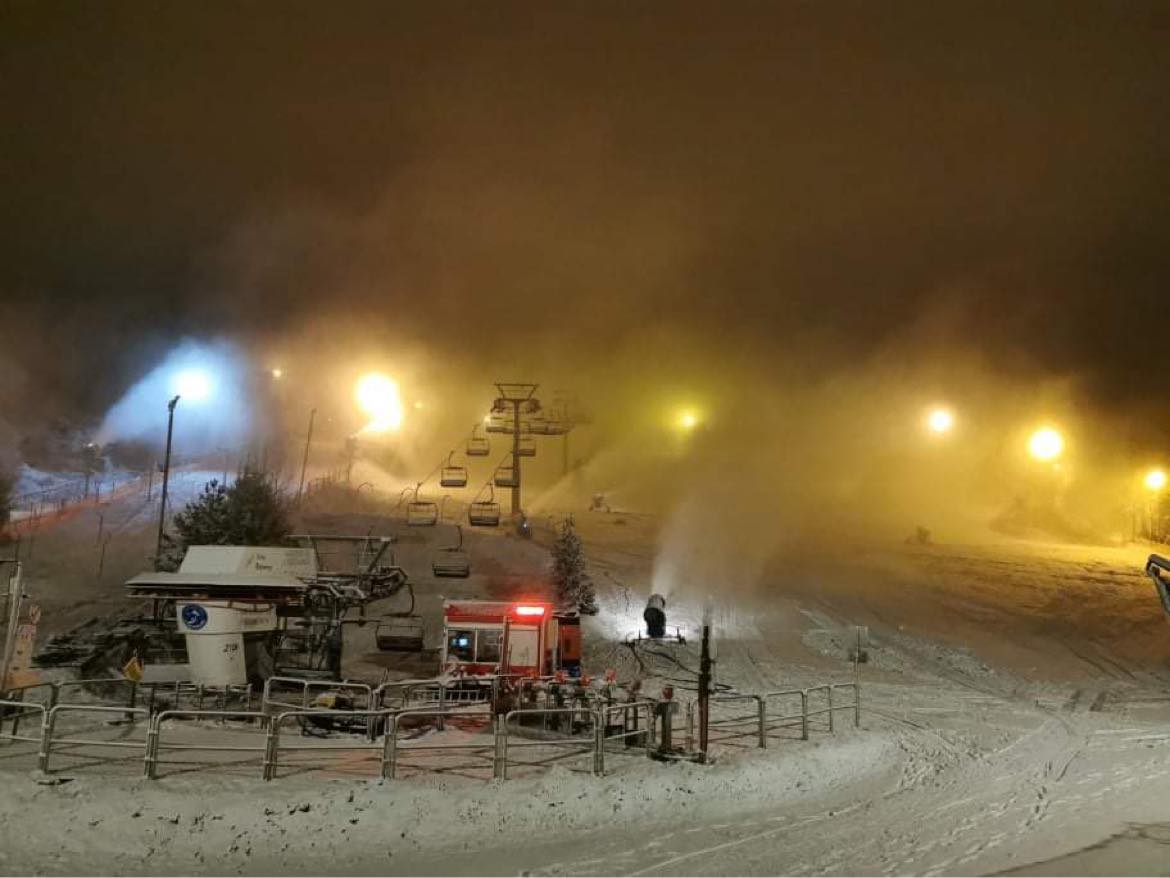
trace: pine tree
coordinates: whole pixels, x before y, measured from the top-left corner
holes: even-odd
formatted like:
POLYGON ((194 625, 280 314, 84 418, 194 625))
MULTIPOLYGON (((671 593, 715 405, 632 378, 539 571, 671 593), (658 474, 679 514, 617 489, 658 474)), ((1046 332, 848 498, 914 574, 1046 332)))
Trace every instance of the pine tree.
POLYGON ((278 545, 285 539, 290 529, 284 502, 273 480, 263 473, 247 469, 230 487, 213 480, 205 485, 200 495, 174 516, 175 537, 165 536, 160 569, 176 571, 189 545, 236 545, 251 546, 278 545))
POLYGON ((560 533, 552 546, 554 564, 553 571, 553 579, 557 586, 559 603, 566 608, 575 607, 580 614, 595 615, 598 611, 594 585, 586 570, 585 560, 581 541, 574 528, 572 518, 567 518, 562 525, 560 533))

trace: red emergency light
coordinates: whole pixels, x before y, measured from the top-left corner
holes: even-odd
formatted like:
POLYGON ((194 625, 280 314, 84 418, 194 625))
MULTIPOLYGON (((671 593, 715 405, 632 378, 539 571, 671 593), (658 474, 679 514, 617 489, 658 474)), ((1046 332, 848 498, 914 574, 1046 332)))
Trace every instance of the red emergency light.
POLYGON ((543 616, 545 612, 546 608, 542 606, 519 605, 515 609, 516 616, 543 616))

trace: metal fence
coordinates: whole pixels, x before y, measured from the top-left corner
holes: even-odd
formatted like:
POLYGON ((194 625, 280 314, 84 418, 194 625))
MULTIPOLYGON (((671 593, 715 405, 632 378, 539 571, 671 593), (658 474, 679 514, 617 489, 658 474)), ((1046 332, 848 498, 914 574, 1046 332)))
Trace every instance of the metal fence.
MULTIPOLYGON (((756 748, 766 748, 769 739, 779 737, 782 731, 799 729, 801 740, 808 740, 813 723, 817 717, 824 717, 827 732, 835 731, 835 714, 844 711, 852 712, 854 727, 861 727, 861 696, 859 682, 825 684, 799 689, 781 690, 755 695, 721 695, 710 699, 709 705, 717 710, 720 705, 744 703, 753 703, 753 709, 730 716, 710 716, 708 722, 708 743, 736 745, 745 738, 754 739, 756 748), (834 693, 841 690, 852 690, 852 698, 845 702, 835 699, 834 693), (799 709, 792 713, 783 713, 783 705, 799 703, 799 709), (782 706, 779 711, 772 706, 777 702, 782 706)), ((687 704, 687 748, 692 749, 694 745, 696 701, 687 704)))
MULTIPOLYGON (((146 685, 148 705, 136 704, 142 685, 122 680, 95 680, 40 684, 13 691, 19 697, 0 700, 0 743, 36 743, 39 768, 48 772, 52 754, 67 752, 75 758, 92 758, 91 749, 140 750, 145 776, 156 778, 161 764, 206 766, 209 760, 185 761, 181 753, 252 754, 260 760, 263 779, 275 779, 281 768, 348 770, 354 763, 332 760, 340 751, 359 755, 361 762, 374 761, 380 777, 395 778, 403 767, 506 779, 510 768, 539 768, 589 757, 591 772, 604 774, 607 752, 654 752, 659 704, 649 700, 521 706, 498 715, 489 700, 441 701, 422 707, 383 707, 390 686, 372 688, 362 683, 272 677, 266 686, 261 710, 202 709, 173 706, 153 713, 156 689, 183 691, 172 684, 146 685), (340 710, 291 705, 272 697, 273 684, 291 685, 303 705, 315 689, 346 688, 366 697, 366 709, 340 710), (125 683, 126 697, 115 704, 75 704, 58 702, 61 692, 81 685, 125 683), (146 731, 142 737, 109 736, 58 727, 61 717, 113 717, 113 724, 146 731), (167 724, 175 719, 214 720, 221 732, 237 721, 239 732, 258 731, 253 740, 211 739, 205 724, 185 726, 186 736, 167 724), (323 737, 339 729, 351 738, 295 742, 283 733, 293 719, 301 724, 302 738, 311 737, 319 726, 323 737), (431 732, 454 732, 437 738, 431 732)), ((852 712, 855 727, 861 722, 861 687, 852 681, 750 695, 724 694, 710 700, 709 744, 766 748, 770 739, 784 736, 808 739, 812 729, 835 731, 837 713, 852 712)), ((695 703, 687 704, 687 750, 694 750, 695 703)), ((446 687, 420 689, 424 697, 441 696, 446 687)), ((410 705, 410 698, 400 690, 395 696, 401 705, 410 705)))
POLYGON ((265 682, 262 699, 262 711, 266 713, 276 713, 283 709, 296 710, 308 710, 311 706, 311 695, 314 690, 332 691, 341 690, 355 693, 355 702, 366 708, 371 706, 372 687, 368 684, 358 682, 317 680, 289 677, 270 677, 265 682), (282 700, 278 696, 285 693, 274 693, 274 689, 280 688, 293 691, 296 701, 282 700))
MULTIPOLYGON (((444 754, 465 753, 472 759, 470 764, 445 766, 443 770, 463 769, 482 770, 486 765, 495 777, 498 745, 494 735, 489 742, 473 741, 464 743, 430 742, 423 740, 421 744, 402 737, 404 727, 417 725, 412 720, 435 719, 435 729, 445 730, 445 720, 457 718, 468 718, 480 723, 486 720, 485 729, 496 730, 496 718, 489 705, 485 704, 486 711, 473 708, 413 708, 392 712, 386 734, 383 776, 391 779, 396 777, 402 754, 430 754, 441 758, 444 754)), ((416 762, 413 767, 421 767, 416 762)))
MULTIPOLYGON (((359 717, 375 718, 380 716, 390 718, 391 712, 378 710, 319 710, 310 709, 284 711, 270 718, 265 742, 263 768, 263 778, 270 781, 276 777, 280 760, 280 753, 312 751, 319 754, 335 751, 345 751, 349 752, 366 751, 382 754, 386 745, 370 742, 367 735, 360 743, 356 741, 337 743, 300 744, 282 743, 281 728, 289 718, 297 718, 350 720, 359 717)), ((303 761, 294 765, 301 768, 306 767, 303 761)))
POLYGON ((228 719, 259 723, 262 728, 269 720, 269 716, 264 712, 220 710, 188 710, 176 709, 163 711, 154 716, 150 723, 147 735, 144 770, 146 777, 153 779, 157 777, 157 769, 160 764, 189 764, 179 760, 168 760, 159 756, 162 752, 180 752, 229 753, 234 752, 247 753, 252 752, 267 754, 267 743, 255 745, 239 745, 163 742, 162 737, 165 722, 171 718, 202 719, 213 719, 225 723, 228 719))
POLYGON ((123 714, 131 724, 136 724, 138 716, 149 720, 149 711, 144 708, 102 705, 57 704, 48 711, 44 726, 39 757, 39 769, 48 773, 50 756, 53 747, 68 746, 131 749, 145 750, 147 742, 145 737, 134 741, 69 737, 54 739, 54 734, 59 716, 68 713, 123 714))

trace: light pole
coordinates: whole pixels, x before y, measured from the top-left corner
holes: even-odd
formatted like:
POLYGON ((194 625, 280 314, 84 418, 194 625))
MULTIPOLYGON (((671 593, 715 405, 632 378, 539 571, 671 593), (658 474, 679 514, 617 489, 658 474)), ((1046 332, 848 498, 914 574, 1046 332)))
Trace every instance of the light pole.
POLYGON ((1167 473, 1161 469, 1152 469, 1146 473, 1143 479, 1143 484, 1149 495, 1146 518, 1147 530, 1146 537, 1151 540, 1157 540, 1160 536, 1160 512, 1159 508, 1162 492, 1166 489, 1168 481, 1167 473))
POLYGON ((316 408, 312 408, 310 414, 300 476, 300 481, 297 496, 297 502, 300 503, 303 493, 307 464, 309 456, 316 411, 316 408))
POLYGON ((161 496, 160 511, 156 544, 155 569, 159 570, 164 529, 168 493, 169 473, 172 444, 174 412, 181 396, 177 395, 168 402, 168 424, 161 490, 161 496))

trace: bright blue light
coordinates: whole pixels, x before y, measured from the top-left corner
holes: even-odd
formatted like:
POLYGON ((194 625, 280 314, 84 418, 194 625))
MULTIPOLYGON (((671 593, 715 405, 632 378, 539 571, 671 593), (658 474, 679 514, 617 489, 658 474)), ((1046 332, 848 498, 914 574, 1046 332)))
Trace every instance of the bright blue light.
POLYGON ((188 340, 179 345, 128 390, 108 411, 95 439, 100 445, 117 440, 136 440, 158 443, 166 436, 167 402, 177 394, 180 398, 175 414, 175 443, 181 454, 203 453, 221 447, 236 446, 246 440, 251 426, 251 407, 246 393, 248 369, 245 359, 235 347, 225 342, 204 343, 188 340))
POLYGON ((206 400, 213 391, 213 383, 209 374, 205 371, 198 369, 185 369, 175 375, 172 385, 175 393, 181 396, 181 402, 196 403, 206 400))

